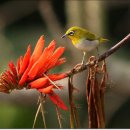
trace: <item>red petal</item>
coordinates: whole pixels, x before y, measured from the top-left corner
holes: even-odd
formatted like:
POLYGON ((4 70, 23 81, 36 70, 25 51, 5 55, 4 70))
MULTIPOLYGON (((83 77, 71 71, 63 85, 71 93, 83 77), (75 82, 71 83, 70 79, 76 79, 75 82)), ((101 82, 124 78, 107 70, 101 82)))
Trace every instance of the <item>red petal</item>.
MULTIPOLYGON (((46 61, 49 59, 53 52, 55 48, 55 41, 52 41, 48 47, 44 49, 44 51, 38 60, 33 66, 29 72, 28 74, 29 78, 29 80, 30 80, 34 79, 36 75, 40 72, 41 72, 41 70, 45 69, 44 68, 45 63, 49 61, 46 61)), ((42 74, 43 72, 42 70, 42 74)))
POLYGON ((36 61, 37 60, 38 60, 42 53, 42 48, 43 50, 45 39, 44 41, 44 36, 41 36, 38 41, 36 45, 32 55, 28 66, 26 70, 22 76, 19 82, 20 87, 21 86, 26 82, 28 77, 28 73, 32 67, 33 65, 36 61))
POLYGON ((19 75, 22 75, 23 73, 26 69, 29 63, 31 53, 31 49, 29 44, 27 51, 24 56, 22 64, 19 71, 19 75))
POLYGON ((30 70, 28 74, 28 80, 33 80, 37 74, 39 70, 40 65, 41 67, 41 63, 44 59, 45 61, 46 55, 45 55, 47 51, 47 48, 45 48, 44 51, 38 60, 38 61, 35 62, 35 63, 30 70))
POLYGON ((37 42, 37 43, 33 52, 32 56, 31 57, 31 61, 33 61, 33 63, 37 60, 38 60, 42 53, 42 52, 44 45, 45 39, 44 41, 44 36, 41 36, 37 42))
POLYGON ((15 66, 13 62, 10 62, 8 65, 12 73, 16 78, 17 76, 17 71, 15 66))
POLYGON ((44 78, 39 78, 39 79, 32 81, 34 82, 29 83, 30 88, 39 88, 43 87, 49 82, 47 78, 43 77, 44 78))
POLYGON ((56 45, 56 41, 54 40, 52 40, 49 45, 48 48, 51 48, 49 49, 54 51, 56 45))
POLYGON ((56 49, 51 58, 49 61, 49 65, 47 69, 49 69, 53 67, 53 65, 54 67, 59 58, 63 53, 65 49, 64 47, 60 47, 56 49))
POLYGON ((67 106, 66 106, 59 96, 57 95, 52 91, 50 94, 48 94, 53 103, 55 104, 60 108, 64 110, 68 110, 67 106))
POLYGON ((47 76, 53 81, 59 80, 65 78, 67 75, 64 73, 60 74, 51 74, 47 76))
POLYGON ((28 74, 33 64, 33 60, 32 62, 31 60, 26 70, 23 74, 19 82, 20 87, 21 86, 25 84, 25 83, 28 79, 28 74))
POLYGON ((44 73, 44 72, 47 71, 48 66, 49 62, 53 54, 53 52, 55 48, 56 43, 55 40, 51 41, 50 45, 48 46, 48 48, 50 51, 47 52, 50 52, 48 58, 45 58, 45 60, 44 60, 44 64, 43 63, 41 63, 41 66, 38 73, 38 76, 44 73), (51 46, 53 46, 51 47, 51 46), (52 47, 53 47, 53 48, 52 47), (50 49, 49 48, 50 48, 50 49), (52 49, 51 49, 52 48, 52 49))
POLYGON ((16 76, 15 78, 14 76, 11 72, 7 70, 5 73, 7 77, 6 80, 6 82, 11 82, 12 84, 16 84, 16 78, 15 80, 16 76))
POLYGON ((48 94, 53 90, 51 89, 55 86, 53 85, 51 85, 45 88, 39 89, 38 90, 38 91, 43 93, 48 94))
POLYGON ((28 76, 28 72, 29 72, 33 65, 36 61, 37 60, 38 60, 42 53, 42 50, 44 46, 44 41, 45 43, 44 38, 45 37, 41 36, 38 41, 36 45, 30 60, 30 62, 26 70, 22 76, 19 82, 20 87, 21 86, 24 85, 27 80, 28 76))
POLYGON ((26 83, 28 75, 29 70, 28 67, 22 76, 19 82, 19 86, 22 86, 26 83))
POLYGON ((61 58, 56 62, 55 66, 58 66, 66 62, 66 58, 61 58))
POLYGON ((48 62, 45 62, 44 66, 41 66, 41 71, 40 69, 38 75, 40 75, 45 72, 49 70, 47 69, 49 69, 55 66, 56 63, 59 57, 63 54, 64 50, 64 47, 61 47, 57 48, 53 54, 47 61, 48 62))
POLYGON ((7 88, 6 87, 6 86, 0 84, 0 92, 9 93, 9 89, 7 88))
POLYGON ((17 62, 17 65, 18 73, 20 69, 22 64, 23 58, 21 55, 17 62))
POLYGON ((19 73, 20 67, 20 57, 17 61, 17 67, 19 73))

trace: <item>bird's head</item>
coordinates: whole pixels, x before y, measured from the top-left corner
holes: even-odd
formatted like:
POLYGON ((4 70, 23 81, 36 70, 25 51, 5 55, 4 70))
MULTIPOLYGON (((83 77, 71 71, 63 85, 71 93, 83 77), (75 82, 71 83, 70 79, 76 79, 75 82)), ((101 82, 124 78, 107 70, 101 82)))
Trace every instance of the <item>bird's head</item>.
POLYGON ((87 30, 84 29, 80 27, 76 26, 69 28, 66 32, 62 37, 62 38, 66 37, 66 36, 72 40, 72 44, 73 42, 74 44, 78 42, 80 40, 84 38, 85 38, 86 34, 87 34, 87 30))

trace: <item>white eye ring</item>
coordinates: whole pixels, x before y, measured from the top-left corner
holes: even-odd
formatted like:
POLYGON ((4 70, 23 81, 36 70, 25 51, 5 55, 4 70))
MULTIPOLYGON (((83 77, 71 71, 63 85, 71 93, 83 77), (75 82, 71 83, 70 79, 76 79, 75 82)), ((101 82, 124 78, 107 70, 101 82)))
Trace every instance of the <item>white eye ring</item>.
POLYGON ((69 35, 72 36, 74 35, 74 31, 70 31, 69 35))

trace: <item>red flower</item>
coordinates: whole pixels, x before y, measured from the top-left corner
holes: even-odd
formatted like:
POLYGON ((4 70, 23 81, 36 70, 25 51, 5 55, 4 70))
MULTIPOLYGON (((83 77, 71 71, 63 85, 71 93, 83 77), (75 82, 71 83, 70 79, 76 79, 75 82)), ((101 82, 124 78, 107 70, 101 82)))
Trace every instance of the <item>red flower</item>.
POLYGON ((17 61, 17 65, 15 66, 13 62, 11 62, 8 64, 9 68, 9 70, 7 70, 3 73, 1 74, 0 79, 0 92, 3 92, 8 93, 14 89, 20 89, 24 88, 31 89, 37 89, 38 91, 48 95, 54 104, 58 105, 61 108, 65 110, 67 110, 67 108, 63 102, 58 95, 55 94, 53 90, 59 88, 57 89, 62 89, 62 86, 59 86, 55 84, 55 81, 65 78, 67 76, 65 73, 59 74, 49 74, 49 70, 64 63, 66 61, 65 58, 60 58, 64 51, 64 47, 59 47, 55 50, 56 43, 54 40, 50 43, 48 47, 46 47, 43 51, 44 43, 45 41, 43 36, 42 35, 39 39, 33 52, 31 56, 31 46, 29 45, 25 54, 23 57, 21 55, 20 57, 17 61))

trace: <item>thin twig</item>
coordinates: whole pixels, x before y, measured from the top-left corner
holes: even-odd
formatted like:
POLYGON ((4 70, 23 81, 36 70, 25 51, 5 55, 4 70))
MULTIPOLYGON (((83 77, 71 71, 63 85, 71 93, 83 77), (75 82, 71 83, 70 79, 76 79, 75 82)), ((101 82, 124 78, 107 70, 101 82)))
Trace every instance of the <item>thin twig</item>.
POLYGON ((61 127, 62 129, 61 117, 60 111, 59 110, 56 104, 56 110, 58 121, 60 129, 61 127))
POLYGON ((41 110, 43 121, 44 124, 44 128, 48 128, 46 126, 45 113, 43 102, 44 97, 43 96, 41 92, 40 94, 40 98, 41 110))
POLYGON ((91 66, 94 65, 98 62, 102 61, 115 52, 121 47, 125 44, 126 44, 129 39, 130 41, 130 34, 129 34, 119 42, 104 53, 102 55, 101 54, 97 60, 94 61, 96 62, 88 62, 83 66, 81 65, 77 67, 75 67, 71 70, 67 72, 66 71, 67 77, 68 77, 72 75, 76 74, 85 70, 89 67, 87 66, 91 66))
POLYGON ((33 128, 34 129, 36 124, 37 118, 40 111, 41 105, 40 103, 39 105, 34 119, 33 128))
POLYGON ((74 128, 74 117, 73 104, 73 89, 72 78, 74 77, 70 76, 68 81, 68 85, 69 89, 68 88, 69 92, 69 97, 70 111, 70 128, 74 128))
POLYGON ((48 78, 48 79, 58 90, 62 90, 49 78, 45 73, 44 73, 43 75, 47 78, 48 78))
POLYGON ((78 112, 76 107, 73 103, 73 109, 75 117, 76 124, 76 128, 80 128, 80 122, 78 112))
POLYGON ((38 98, 37 104, 41 103, 40 102, 40 95, 38 98))
POLYGON ((70 111, 70 127, 73 128, 74 128, 75 124, 77 129, 78 128, 80 127, 80 123, 77 109, 74 103, 73 94, 74 89, 73 85, 72 81, 73 83, 73 76, 70 76, 69 79, 68 83, 69 89, 68 88, 69 92, 69 97, 70 111))

